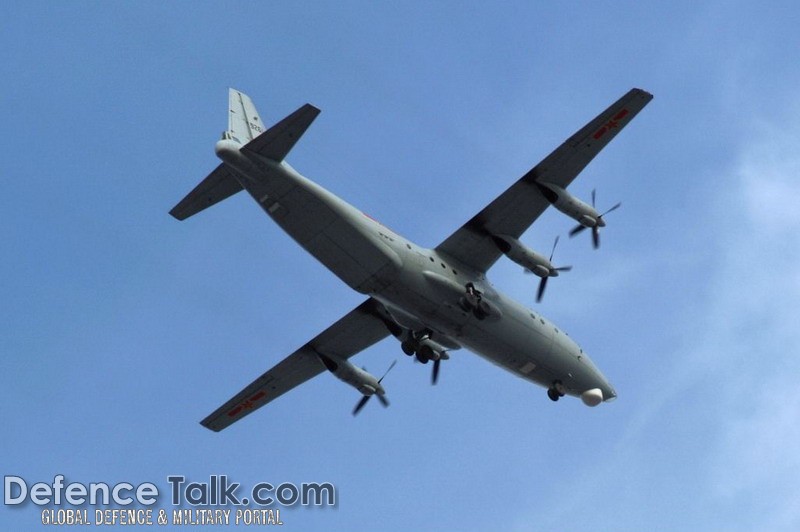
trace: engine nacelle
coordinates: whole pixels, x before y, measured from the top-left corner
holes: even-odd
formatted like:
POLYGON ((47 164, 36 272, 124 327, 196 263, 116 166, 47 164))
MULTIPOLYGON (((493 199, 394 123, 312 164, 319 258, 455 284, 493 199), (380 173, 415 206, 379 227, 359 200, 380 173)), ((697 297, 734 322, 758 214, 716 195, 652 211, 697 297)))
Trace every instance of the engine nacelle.
POLYGON ((368 396, 370 396, 376 393, 376 388, 366 383, 362 383, 361 385, 357 387, 358 391, 363 395, 368 396))
POLYGON ((546 277, 551 274, 553 266, 547 258, 524 245, 516 238, 506 235, 497 235, 492 237, 495 243, 503 254, 514 262, 525 268, 540 277, 546 277))
POLYGON ((585 226, 592 227, 597 223, 598 213, 594 208, 577 198, 559 186, 548 183, 535 183, 543 195, 556 209, 585 226))
MULTIPOLYGON (((582 225, 586 227, 593 227, 596 225, 600 225, 599 222, 603 219, 599 219, 586 215, 578 217, 577 221, 582 225)), ((603 226, 606 224, 602 224, 603 226)))
POLYGON ((377 393, 382 395, 384 392, 379 379, 369 373, 365 370, 357 367, 347 360, 335 355, 329 354, 328 355, 317 352, 317 356, 321 361, 327 370, 331 372, 335 377, 358 390, 362 395, 369 396, 377 393))

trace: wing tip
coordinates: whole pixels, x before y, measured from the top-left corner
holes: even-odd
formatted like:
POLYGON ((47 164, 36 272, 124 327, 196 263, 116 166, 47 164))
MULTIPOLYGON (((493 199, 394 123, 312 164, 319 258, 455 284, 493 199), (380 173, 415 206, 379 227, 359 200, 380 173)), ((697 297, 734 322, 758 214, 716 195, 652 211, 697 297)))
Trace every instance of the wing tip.
POLYGON ((184 213, 179 210, 177 206, 175 207, 169 211, 169 215, 170 215, 174 218, 179 221, 184 221, 187 217, 184 213))
POLYGON ((634 87, 636 88, 631 89, 631 93, 634 94, 641 96, 645 98, 649 101, 653 98, 653 94, 643 89, 634 87))
POLYGON ((207 418, 200 421, 200 425, 214 432, 219 432, 225 427, 220 427, 212 425, 212 421, 207 418))

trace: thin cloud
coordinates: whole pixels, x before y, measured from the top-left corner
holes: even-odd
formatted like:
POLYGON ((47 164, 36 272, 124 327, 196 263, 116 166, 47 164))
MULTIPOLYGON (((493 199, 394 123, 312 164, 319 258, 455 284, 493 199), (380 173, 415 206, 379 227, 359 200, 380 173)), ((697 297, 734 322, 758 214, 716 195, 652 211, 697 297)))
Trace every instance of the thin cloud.
POLYGON ((797 356, 800 334, 796 324, 800 292, 799 263, 800 214, 795 206, 800 193, 800 159, 795 148, 800 140, 796 117, 790 114, 784 122, 763 128, 759 139, 743 151, 738 174, 740 182, 738 198, 745 208, 738 220, 737 238, 731 238, 725 272, 730 288, 719 296, 718 307, 730 319, 724 331, 728 351, 719 384, 723 392, 720 401, 727 411, 718 439, 712 447, 713 462, 711 479, 714 495, 732 507, 757 507, 762 518, 758 525, 771 530, 796 530, 800 522, 800 508, 797 503, 800 493, 796 480, 800 474, 800 457, 796 444, 800 437, 800 397, 795 392, 800 363, 797 356))

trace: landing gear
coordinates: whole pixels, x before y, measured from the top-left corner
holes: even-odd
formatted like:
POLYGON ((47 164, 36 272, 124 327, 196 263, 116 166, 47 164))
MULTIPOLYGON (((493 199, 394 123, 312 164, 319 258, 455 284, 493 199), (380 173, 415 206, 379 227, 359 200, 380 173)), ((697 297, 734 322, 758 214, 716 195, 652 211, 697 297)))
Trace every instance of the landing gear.
POLYGON ((408 330, 405 337, 401 343, 401 348, 405 355, 412 357, 417 354, 420 347, 420 340, 426 337, 426 333, 423 332, 419 333, 409 330, 408 330))
POLYGON ((483 320, 490 315, 491 309, 488 304, 484 300, 480 300, 477 305, 473 310, 474 316, 479 320, 483 320))
POLYGON ((401 348, 405 355, 409 356, 413 356, 416 351, 416 346, 414 341, 407 340, 401 343, 401 348))
POLYGON ((481 292, 477 290, 471 282, 466 284, 466 294, 459 299, 459 306, 466 312, 470 312, 479 320, 484 320, 491 312, 491 308, 486 302, 482 300, 481 292))
POLYGON ((459 306, 466 312, 474 311, 479 305, 481 301, 480 292, 475 289, 473 283, 467 283, 465 295, 459 299, 459 306))
POLYGON ((548 397, 553 401, 557 401, 566 394, 566 389, 563 384, 560 380, 555 380, 552 384, 550 388, 548 388, 547 393, 548 397))
MULTIPOLYGON (((431 338, 432 333, 429 329, 418 332, 409 331, 406 337, 401 343, 401 348, 406 355, 410 357, 416 357, 417 361, 423 364, 428 364, 429 361, 434 361, 436 366, 434 373, 438 377, 438 362, 442 359, 449 359, 446 348, 431 338)), ((436 379, 434 377, 434 384, 436 379)))

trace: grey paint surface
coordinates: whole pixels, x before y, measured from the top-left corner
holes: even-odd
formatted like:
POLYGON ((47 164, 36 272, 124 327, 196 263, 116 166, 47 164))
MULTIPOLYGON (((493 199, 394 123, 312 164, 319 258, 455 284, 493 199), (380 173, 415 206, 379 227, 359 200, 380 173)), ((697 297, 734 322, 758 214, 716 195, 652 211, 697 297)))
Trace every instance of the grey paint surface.
MULTIPOLYGON (((428 340, 451 349, 462 346, 524 379, 542 385, 557 395, 581 396, 589 406, 617 397, 614 389, 588 356, 566 333, 550 321, 494 289, 485 273, 503 253, 493 237, 501 236, 517 239, 551 204, 582 223, 597 217, 596 210, 564 191, 577 175, 652 98, 647 92, 634 88, 577 132, 436 248, 428 249, 417 246, 302 175, 282 160, 320 112, 308 103, 265 132, 250 118, 258 116, 250 99, 231 88, 229 129, 215 148, 223 163, 170 212, 182 220, 244 189, 286 233, 350 287, 368 296, 366 301, 260 377, 202 421, 203 425, 217 432, 325 370, 319 356, 330 356, 344 360, 392 334, 402 341, 428 340), (474 289, 481 312, 463 303, 470 286, 474 289), (558 190, 559 198, 548 198, 547 190, 558 190), (573 206, 569 213, 560 208, 564 203, 573 206), (253 138, 242 145, 240 137, 253 138)), ((353 379, 375 379, 367 373, 352 370, 353 379)))

